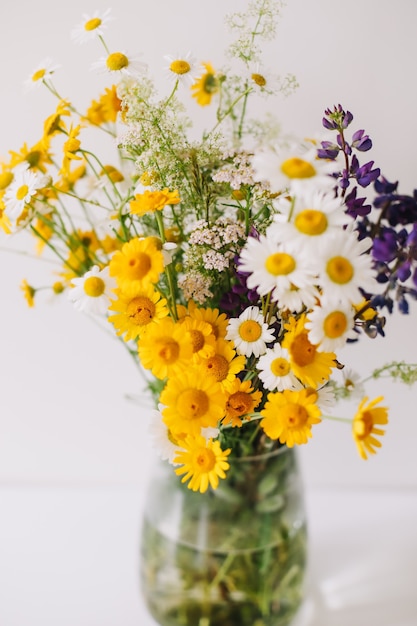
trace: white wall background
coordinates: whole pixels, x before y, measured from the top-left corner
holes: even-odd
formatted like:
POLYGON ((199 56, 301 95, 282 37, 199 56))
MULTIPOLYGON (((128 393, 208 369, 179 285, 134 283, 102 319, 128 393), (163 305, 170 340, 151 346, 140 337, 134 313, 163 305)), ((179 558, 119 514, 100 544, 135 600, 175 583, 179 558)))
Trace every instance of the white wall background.
MULTIPOLYGON (((27 308, 18 286, 23 277, 36 284, 49 277, 48 268, 23 256, 0 251, 1 296, 0 317, 0 484, 9 485, 145 484, 151 457, 144 410, 125 399, 123 395, 140 393, 140 377, 120 343, 111 339, 63 299, 52 303, 39 297, 35 310, 27 308)), ((323 110, 339 102, 352 111, 358 128, 365 128, 375 142, 372 157, 388 179, 400 179, 403 193, 410 193, 417 184, 417 90, 415 77, 417 4, 412 0, 349 0, 288 0, 275 42, 266 48, 270 68, 279 72, 294 72, 301 88, 287 100, 278 99, 273 107, 285 130, 304 136, 320 132, 323 110)), ((93 42, 79 47, 70 42, 69 33, 84 14, 109 5, 101 0, 73 0, 69 4, 50 0, 14 0, 0 19, 0 158, 23 144, 38 141, 44 117, 55 109, 55 101, 45 90, 23 94, 22 83, 40 61, 49 55, 63 66, 55 78, 59 90, 82 108, 98 93, 97 80, 88 68, 101 51, 93 42)), ((199 58, 221 65, 226 41, 222 15, 246 7, 244 0, 212 0, 209 4, 192 0, 119 0, 112 6, 114 18, 105 39, 116 48, 125 48, 133 54, 141 53, 163 85, 164 54, 192 51, 199 58)), ((315 427, 313 440, 300 451, 307 484, 376 485, 416 486, 417 388, 411 389, 392 383, 381 389, 392 411, 382 451, 366 463, 358 458, 348 427, 330 422, 315 427)), ((368 340, 346 351, 346 361, 364 374, 390 359, 417 361, 416 306, 409 317, 397 315, 388 320, 386 339, 368 340)), ((374 384, 368 388, 371 397, 380 393, 381 387, 374 384)), ((13 241, 1 239, 2 247, 13 247, 13 241)), ((341 413, 349 414, 348 407, 341 407, 341 413)))

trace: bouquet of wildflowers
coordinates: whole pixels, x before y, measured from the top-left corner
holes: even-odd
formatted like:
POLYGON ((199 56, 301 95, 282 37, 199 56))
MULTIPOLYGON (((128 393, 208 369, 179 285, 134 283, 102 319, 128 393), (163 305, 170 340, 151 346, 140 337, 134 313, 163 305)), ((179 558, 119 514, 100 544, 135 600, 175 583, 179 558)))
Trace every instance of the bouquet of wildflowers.
MULTIPOLYGON (((384 312, 408 312, 409 299, 417 296, 417 195, 399 195, 396 184, 385 180, 372 161, 362 163, 362 155, 373 147, 365 131, 354 127, 352 114, 339 105, 324 111, 322 139, 303 142, 282 137, 275 121, 266 116, 263 122, 250 117, 252 103, 259 97, 286 96, 298 85, 292 75, 273 76, 262 63, 261 43, 274 37, 281 3, 274 0, 253 0, 245 13, 230 15, 225 21, 236 38, 227 50, 227 65, 219 69, 188 54, 165 57, 167 93, 159 94, 144 62, 109 46, 104 36, 112 15, 108 11, 86 16, 73 32, 74 41, 102 44, 104 56, 91 67, 107 72, 111 82, 83 113, 71 101, 60 95, 54 81, 58 66, 48 59, 37 67, 27 83, 47 87, 58 103, 46 118, 38 143, 11 152, 0 164, 0 225, 7 236, 18 237, 22 230, 33 235, 36 252, 58 261, 50 286, 35 287, 26 281, 21 284, 30 307, 42 289, 50 289, 57 298, 66 293, 76 308, 102 320, 140 365, 155 400, 152 430, 161 453, 191 490, 204 492, 227 476, 229 455, 248 456, 279 447, 305 444, 339 398, 361 388, 349 366, 339 361, 338 354, 345 344, 384 334, 384 312), (214 123, 194 140, 189 108, 202 106, 214 123), (107 137, 116 157, 111 163, 94 150, 95 132, 107 137)), ((363 459, 376 452, 388 420, 382 397, 362 399, 351 421, 353 438, 363 459)), ((381 369, 409 383, 416 378, 416 367, 394 362, 381 369)))

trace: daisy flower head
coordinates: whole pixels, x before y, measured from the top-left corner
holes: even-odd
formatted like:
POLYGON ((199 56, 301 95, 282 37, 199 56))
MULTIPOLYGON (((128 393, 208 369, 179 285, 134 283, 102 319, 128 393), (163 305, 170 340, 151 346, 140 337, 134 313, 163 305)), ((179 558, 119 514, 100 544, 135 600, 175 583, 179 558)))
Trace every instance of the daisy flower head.
POLYGON ((277 342, 272 348, 266 350, 265 354, 260 357, 256 366, 259 372, 259 377, 265 388, 271 391, 282 391, 285 389, 300 389, 302 386, 292 371, 288 351, 277 342))
POLYGON ((96 10, 92 15, 83 14, 81 22, 71 30, 71 39, 76 43, 82 44, 96 38, 102 37, 109 23, 113 18, 111 15, 111 8, 104 11, 96 10))
POLYGON ((151 370, 153 375, 157 378, 162 380, 185 369, 189 368, 192 359, 193 349, 190 339, 185 331, 180 324, 176 323, 169 317, 165 317, 156 324, 151 324, 147 327, 146 332, 140 334, 138 342, 138 352, 141 363, 144 368, 151 370))
POLYGON ((365 393, 365 387, 363 382, 362 377, 359 373, 355 371, 350 368, 345 367, 342 371, 342 386, 345 391, 347 397, 358 398, 362 398, 365 393))
POLYGON ((255 180, 269 184, 271 192, 278 193, 288 190, 294 181, 299 181, 306 185, 330 189, 335 186, 335 179, 330 175, 336 171, 337 164, 317 157, 316 149, 307 147, 302 144, 297 146, 270 148, 255 152, 252 161, 255 180))
POLYGON ((61 67, 60 65, 53 62, 51 58, 48 57, 41 61, 34 69, 26 80, 25 83, 26 90, 30 90, 38 87, 42 84, 51 79, 55 71, 61 67))
POLYGON ((184 443, 185 450, 178 453, 174 460, 174 462, 182 466, 175 470, 176 474, 182 477, 181 482, 185 483, 189 480, 188 488, 194 491, 200 491, 200 493, 205 493, 209 487, 216 489, 219 483, 219 478, 224 479, 226 476, 226 472, 230 466, 226 459, 231 451, 230 449, 222 450, 218 441, 211 440, 207 441, 201 436, 196 437, 187 437, 184 443))
POLYGON ((274 341, 275 339, 273 332, 265 322, 262 314, 259 308, 255 306, 248 306, 238 318, 230 318, 227 330, 226 339, 233 342, 237 353, 249 357, 252 355, 258 357, 266 351, 266 345, 274 341))
POLYGON ((192 96, 200 106, 206 106, 210 104, 213 97, 216 94, 220 91, 221 83, 221 77, 217 75, 213 67, 210 63, 204 62, 202 65, 203 72, 200 77, 196 79, 191 86, 192 96))
POLYGON ((335 352, 344 346, 348 339, 357 339, 357 334, 354 329, 355 323, 354 315, 355 313, 354 307, 347 301, 341 302, 330 299, 322 298, 319 306, 315 306, 312 311, 308 312, 305 328, 309 331, 308 336, 311 343, 316 345, 319 351, 335 352))
POLYGON ((111 258, 109 266, 110 270, 110 275, 116 278, 117 283, 120 288, 126 291, 136 290, 150 284, 155 284, 163 270, 164 265, 163 254, 156 244, 153 238, 134 238, 124 244, 121 249, 116 251, 111 258))
POLYGON ((165 406, 163 413, 164 420, 173 433, 184 433, 196 436, 201 434, 201 428, 211 427, 216 428, 219 421, 225 416, 225 409, 226 397, 220 385, 197 367, 190 367, 183 369, 170 376, 161 394, 160 399, 165 406))
POLYGON ((286 241, 293 240, 304 247, 308 246, 313 251, 323 242, 323 237, 328 236, 354 220, 345 211, 343 199, 335 197, 333 193, 327 193, 312 187, 307 189, 295 181, 291 190, 291 197, 280 197, 273 201, 274 207, 277 211, 274 222, 269 229, 277 241, 286 241))
POLYGON ((134 199, 130 201, 130 213, 136 215, 142 216, 148 213, 153 213, 156 211, 161 211, 168 205, 175 205, 181 202, 179 195, 178 190, 171 191, 167 188, 160 190, 150 190, 146 189, 141 193, 136 193, 134 199))
POLYGON ((372 294, 377 290, 378 284, 375 277, 372 265, 372 257, 368 252, 372 244, 370 237, 359 240, 354 231, 347 229, 339 232, 335 232, 331 238, 326 238, 318 253, 313 261, 318 277, 317 283, 322 289, 324 295, 355 304, 363 297, 361 289, 372 294))
POLYGON ((368 397, 363 398, 354 417, 352 426, 353 437, 360 456, 366 461, 367 455, 376 453, 376 448, 380 448, 382 444, 376 437, 385 435, 385 430, 379 427, 388 423, 388 411, 387 407, 377 406, 384 398, 381 395, 368 403, 368 397))
POLYGON ((191 87, 199 77, 203 70, 201 64, 198 64, 195 58, 190 51, 183 55, 165 55, 164 58, 168 63, 166 70, 167 75, 175 84, 177 81, 186 86, 191 87))
POLYGON ((234 427, 240 427, 242 424, 242 418, 250 419, 250 415, 260 403, 262 399, 262 391, 257 391, 253 388, 250 380, 241 381, 238 377, 228 386, 228 397, 226 403, 226 414, 222 421, 223 424, 230 424, 234 427))
POLYGON ((278 440, 289 447, 307 443, 312 436, 311 430, 312 426, 321 422, 320 416, 321 412, 315 401, 316 399, 314 394, 309 394, 305 388, 299 391, 285 390, 281 392, 269 393, 267 399, 265 406, 261 411, 262 419, 260 424, 266 434, 272 439, 278 440))
POLYGON ((162 415, 163 405, 159 403, 157 411, 156 409, 151 412, 151 419, 149 425, 149 431, 154 448, 161 459, 167 461, 172 465, 176 465, 174 459, 182 448, 182 441, 180 437, 175 438, 172 434, 169 429, 163 421, 162 415))
POLYGON ((15 169, 13 180, 8 187, 3 197, 3 201, 5 206, 5 212, 8 218, 12 221, 17 222, 27 205, 33 200, 36 195, 37 191, 45 185, 45 181, 43 177, 28 168, 24 167, 15 169))
POLYGON ((148 68, 147 64, 142 62, 138 57, 132 57, 125 51, 116 51, 108 54, 106 57, 102 57, 91 65, 91 70, 99 72, 108 72, 113 75, 135 76, 146 73, 148 68))
POLYGON ((85 273, 82 277, 73 278, 71 281, 72 289, 69 290, 68 297, 73 302, 75 309, 94 315, 104 315, 107 311, 109 305, 112 292, 116 285, 115 281, 109 274, 109 268, 107 266, 101 270, 98 266, 93 266, 93 268, 85 273))
POLYGON ((262 95, 270 95, 278 93, 281 88, 281 81, 279 76, 273 74, 267 69, 258 64, 248 70, 247 79, 249 85, 255 93, 262 95))
POLYGON ((232 342, 222 339, 218 339, 216 343, 214 354, 211 355, 199 362, 199 367, 206 372, 206 375, 212 377, 221 384, 224 389, 227 389, 237 376, 245 367, 245 357, 242 355, 236 355, 232 342))
POLYGON ((288 350, 292 371, 302 384, 311 387, 315 389, 328 381, 332 369, 336 367, 336 354, 332 352, 328 352, 318 351, 317 345, 311 343, 308 333, 308 329, 305 327, 307 315, 303 314, 297 319, 292 316, 284 326, 285 332, 282 342, 282 347, 288 350))
POLYGON ((311 264, 303 253, 301 249, 290 242, 278 244, 268 235, 261 235, 259 239, 253 237, 249 237, 239 256, 239 270, 249 274, 247 281, 248 288, 256 290, 262 297, 271 292, 274 301, 279 300, 282 294, 290 289, 307 287, 313 283, 314 275, 309 268, 311 264))
POLYGON ((115 290, 116 298, 109 307, 109 311, 115 312, 108 317, 109 322, 113 324, 117 336, 123 336, 125 341, 136 339, 150 324, 155 323, 164 318, 168 315, 167 301, 155 290, 151 284, 131 293, 127 293, 119 289, 115 290))

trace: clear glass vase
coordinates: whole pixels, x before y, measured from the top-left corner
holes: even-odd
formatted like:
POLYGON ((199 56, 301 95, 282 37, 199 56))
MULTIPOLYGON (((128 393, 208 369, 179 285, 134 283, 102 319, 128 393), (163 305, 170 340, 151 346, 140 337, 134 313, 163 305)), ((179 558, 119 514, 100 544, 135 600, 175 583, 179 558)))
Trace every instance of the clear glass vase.
POLYGON ((160 626, 287 626, 291 623, 303 599, 307 549, 304 495, 296 453, 293 449, 284 447, 272 453, 233 460, 227 478, 221 482, 217 490, 201 494, 190 491, 175 474, 172 467, 165 463, 160 463, 152 480, 146 502, 141 539, 141 575, 142 591, 150 613, 160 626))

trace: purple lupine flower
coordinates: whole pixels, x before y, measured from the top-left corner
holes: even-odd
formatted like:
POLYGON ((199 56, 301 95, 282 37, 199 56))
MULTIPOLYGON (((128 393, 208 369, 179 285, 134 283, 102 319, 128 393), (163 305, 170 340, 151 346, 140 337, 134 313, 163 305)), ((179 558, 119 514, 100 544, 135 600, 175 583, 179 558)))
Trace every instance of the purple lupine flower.
POLYGON ((395 274, 401 282, 404 282, 410 278, 412 272, 411 271, 411 262, 412 261, 408 260, 401 265, 397 269, 395 274))
POLYGON ((398 251, 397 234, 394 229, 387 228, 383 228, 378 237, 375 237, 373 242, 372 253, 373 258, 378 261, 389 262, 395 259, 398 251))
POLYGON ((365 130, 358 130, 353 134, 352 139, 352 147, 362 152, 370 150, 372 147, 372 141, 368 135, 364 135, 365 130))
POLYGON ((345 203, 347 208, 346 213, 354 218, 359 217, 357 216, 363 217, 367 215, 371 212, 372 208, 371 204, 365 204, 367 198, 363 197, 357 198, 357 187, 354 187, 345 197, 345 203))
POLYGON ((326 159, 335 160, 338 155, 340 150, 339 146, 329 141, 322 141, 321 144, 322 148, 317 150, 317 154, 318 158, 322 158, 326 159))
POLYGON ((359 185, 363 187, 367 187, 370 183, 376 181, 380 175, 380 168, 376 168, 372 169, 373 164, 374 166, 374 161, 370 161, 361 166, 359 164, 358 158, 354 155, 351 162, 351 172, 357 181, 359 185))

